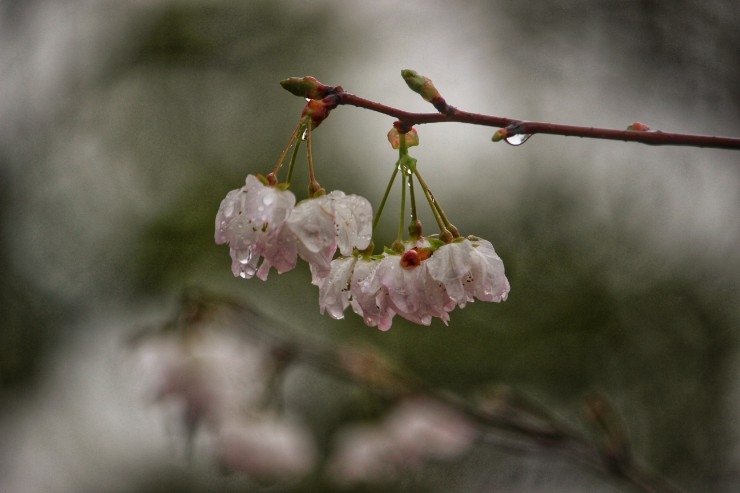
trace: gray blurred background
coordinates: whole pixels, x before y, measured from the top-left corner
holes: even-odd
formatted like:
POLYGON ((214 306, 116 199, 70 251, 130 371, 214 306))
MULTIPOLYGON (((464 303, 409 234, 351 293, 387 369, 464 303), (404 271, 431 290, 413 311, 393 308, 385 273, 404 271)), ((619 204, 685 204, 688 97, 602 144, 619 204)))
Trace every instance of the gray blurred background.
MULTIPOLYGON (((365 326, 353 314, 339 322, 318 314, 317 293, 305 268, 261 282, 232 279, 227 249, 213 244, 213 222, 220 200, 250 173, 269 172, 297 121, 303 103, 279 87, 283 77, 309 75, 367 98, 417 112, 432 109, 404 86, 399 70, 410 67, 431 78, 450 104, 466 110, 514 118, 620 129, 637 120, 664 131, 740 136, 740 7, 735 0, 469 1, 168 1, 4 0, 0 10, 0 492, 259 491, 266 485, 238 483, 207 468, 182 465, 157 413, 136 392, 121 347, 131 332, 169 316, 183 288, 197 286, 245 300, 268 318, 317 344, 368 343, 436 386, 462 392, 486 385, 507 385, 530 396, 569 420, 577 420, 586 394, 596 389, 607 394, 627 425, 637 458, 687 491, 738 492, 740 476, 740 354, 738 350, 740 255, 740 154, 734 151, 659 147, 538 135, 519 148, 489 142, 494 129, 451 124, 420 126, 420 146, 411 150, 433 191, 461 232, 489 238, 504 261, 513 290, 505 304, 476 303, 452 313, 452 323, 420 327, 397 320, 387 334, 365 326)), ((479 447, 463 460, 430 468, 419 481, 397 486, 405 491, 633 491, 608 475, 576 469, 566 458, 545 450, 515 451, 493 445, 479 447)), ((323 187, 364 195, 377 207, 396 157, 385 139, 391 118, 350 107, 339 107, 314 135, 315 160, 323 187)), ((333 387, 319 376, 304 374, 295 385, 319 404, 333 387)), ((381 239, 393 238, 395 211, 381 220, 381 239)), ((290 485, 286 491, 311 491, 311 485, 290 485)))

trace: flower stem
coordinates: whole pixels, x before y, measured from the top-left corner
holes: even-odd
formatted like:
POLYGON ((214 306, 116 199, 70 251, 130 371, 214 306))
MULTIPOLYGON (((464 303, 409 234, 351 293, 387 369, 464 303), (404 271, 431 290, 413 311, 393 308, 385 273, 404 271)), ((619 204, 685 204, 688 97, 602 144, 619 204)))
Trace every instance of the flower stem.
POLYGON ((303 128, 306 124, 303 118, 302 118, 296 127, 291 135, 289 140, 287 144, 284 148, 272 172, 276 176, 285 159, 290 148, 293 144, 297 137, 299 133, 303 128))
POLYGON ((291 158, 288 169, 288 173, 286 181, 289 185, 292 180, 292 175, 295 167, 295 163, 297 158, 298 151, 300 147, 302 140, 298 139, 296 142, 291 158))
POLYGON ((393 184, 398 173, 400 164, 400 160, 395 164, 393 173, 389 181, 381 201, 374 218, 372 226, 373 234, 377 227, 378 222, 388 198, 393 184))
POLYGON ((310 123, 306 125, 306 132, 307 154, 309 177, 309 196, 312 198, 324 190, 322 188, 316 179, 312 151, 311 125, 310 123))
POLYGON ((451 224, 443 210, 434 197, 426 183, 419 172, 417 167, 414 167, 413 171, 426 197, 440 230, 440 239, 446 242, 460 236, 459 232, 455 226, 451 224))
POLYGON ((404 168, 402 175, 402 181, 401 202, 399 224, 398 232, 397 237, 397 241, 403 241, 403 236, 405 217, 405 210, 406 190, 409 177, 404 168))

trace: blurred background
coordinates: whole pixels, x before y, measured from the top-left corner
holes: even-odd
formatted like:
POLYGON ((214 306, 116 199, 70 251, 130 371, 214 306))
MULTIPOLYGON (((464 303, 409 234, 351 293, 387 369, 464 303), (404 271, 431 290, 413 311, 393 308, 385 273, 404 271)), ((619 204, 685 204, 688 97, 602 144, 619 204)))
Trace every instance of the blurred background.
MULTIPOLYGON (((200 445, 185 446, 141 386, 154 375, 132 364, 128 342, 145 327, 156 327, 173 317, 184 289, 202 289, 245 302, 274 331, 298 346, 367 347, 435 387, 469 395, 486 388, 505 388, 522 393, 576 427, 581 427, 585 396, 595 391, 607 396, 626 428, 637 460, 687 491, 735 492, 740 481, 740 356, 738 345, 740 258, 740 154, 734 151, 665 147, 539 135, 518 148, 489 141, 494 129, 451 124, 420 126, 421 145, 411 151, 431 188, 460 232, 490 239, 505 264, 512 289, 505 304, 476 303, 451 313, 451 323, 420 327, 397 319, 388 333, 367 327, 351 312, 340 322, 321 315, 307 268, 271 277, 268 282, 232 278, 227 248, 213 243, 214 218, 221 199, 250 173, 268 173, 294 128, 304 103, 279 87, 281 78, 309 75, 364 97, 412 111, 432 110, 401 81, 400 70, 408 67, 430 77, 450 104, 471 111, 521 119, 620 129, 637 120, 664 131, 740 137, 740 8, 734 0, 471 1, 457 2, 202 0, 100 1, 2 0, 0 14, 0 492, 317 491, 637 491, 599 468, 581 467, 556 450, 482 440, 454 460, 435 460, 388 483, 336 484, 319 472, 306 479, 261 481, 221 472, 200 445)), ((314 134, 315 161, 323 187, 364 195, 377 207, 396 158, 385 137, 393 121, 386 116, 342 106, 314 134)), ((293 365, 281 388, 286 408, 299 417, 324 458, 347 416, 374 416, 379 405, 350 385, 306 365, 293 365)), ((389 211, 381 221, 380 240, 392 240, 397 214, 389 211)), ((305 171, 299 166, 296 192, 300 197, 305 171)), ((431 215, 421 217, 432 234, 431 215)))

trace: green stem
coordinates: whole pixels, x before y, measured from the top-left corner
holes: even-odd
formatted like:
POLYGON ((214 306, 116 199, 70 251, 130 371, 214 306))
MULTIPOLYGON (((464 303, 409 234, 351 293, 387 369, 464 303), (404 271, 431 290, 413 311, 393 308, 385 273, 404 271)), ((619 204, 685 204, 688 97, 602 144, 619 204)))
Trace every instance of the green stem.
POLYGON ((377 227, 377 225, 390 193, 391 189, 399 170, 399 165, 400 161, 397 161, 393 172, 381 201, 374 218, 372 228, 374 233, 377 227))
POLYGON ((288 151, 293 144, 297 136, 302 129, 304 127, 305 123, 303 119, 301 119, 291 135, 289 140, 287 144, 284 148, 274 168, 272 173, 276 176, 280 168, 284 161, 288 151))
POLYGON ((401 202, 399 224, 398 232, 396 240, 401 241, 403 240, 403 236, 405 217, 405 211, 406 189, 409 178, 405 170, 402 173, 402 185, 401 202))
POLYGON ((311 124, 309 123, 306 127, 306 132, 307 154, 309 177, 309 197, 313 197, 322 190, 321 186, 316 179, 312 151, 311 124))
POLYGON ((289 185, 292 180, 292 175, 295 167, 295 163, 297 158, 298 151, 300 147, 302 140, 298 139, 294 148, 289 165, 288 171, 288 175, 286 181, 289 185))
POLYGON ((422 177, 417 167, 414 167, 414 173, 426 197, 440 230, 440 237, 444 242, 446 238, 451 238, 460 236, 457 230, 449 221, 441 208, 437 203, 428 186, 422 177))

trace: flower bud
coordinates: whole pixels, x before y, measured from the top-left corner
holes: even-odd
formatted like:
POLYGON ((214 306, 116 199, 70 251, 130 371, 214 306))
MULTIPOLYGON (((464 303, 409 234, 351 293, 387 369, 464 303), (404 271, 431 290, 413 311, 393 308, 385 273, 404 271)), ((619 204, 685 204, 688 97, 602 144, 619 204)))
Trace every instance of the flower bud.
POLYGON ((421 95, 426 102, 431 102, 435 99, 442 98, 439 92, 435 87, 430 79, 417 73, 413 70, 406 69, 401 71, 401 75, 411 90, 421 95))
POLYGON ((494 133, 491 140, 494 142, 498 142, 504 139, 508 136, 508 132, 505 128, 501 128, 494 133))
POLYGON ((651 130, 649 126, 643 123, 639 122, 635 122, 633 123, 627 127, 627 130, 632 131, 649 131, 651 130))
POLYGON ((323 84, 314 77, 310 76, 304 77, 292 77, 281 81, 280 83, 282 87, 292 93, 292 94, 310 99, 322 99, 328 95, 337 92, 337 88, 323 84))
POLYGON ((310 119, 312 129, 320 125, 323 120, 327 118, 332 108, 331 108, 322 100, 312 99, 307 103, 302 112, 302 117, 310 119))

